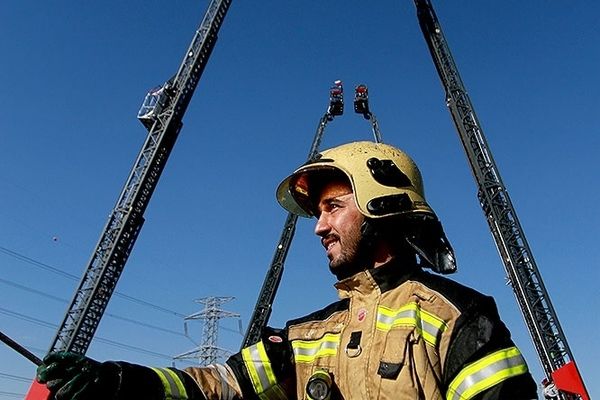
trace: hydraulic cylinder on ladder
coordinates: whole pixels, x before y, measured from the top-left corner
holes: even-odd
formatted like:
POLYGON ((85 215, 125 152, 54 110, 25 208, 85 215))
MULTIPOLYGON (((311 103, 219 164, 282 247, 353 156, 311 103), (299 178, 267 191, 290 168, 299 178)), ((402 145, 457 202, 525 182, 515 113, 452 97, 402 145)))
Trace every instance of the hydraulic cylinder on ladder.
POLYGON ((446 93, 446 100, 479 189, 478 196, 509 279, 547 377, 546 385, 555 385, 560 391, 559 395, 561 399, 571 399, 578 395, 585 400, 590 399, 588 395, 545 287, 509 196, 504 185, 470 100, 465 89, 436 15, 429 0, 414 0, 420 26, 446 93))
MULTIPOLYGON (((143 224, 145 211, 181 129, 183 117, 215 45, 218 33, 232 0, 212 0, 199 26, 175 76, 162 86, 148 93, 138 117, 149 131, 147 137, 131 171, 125 185, 102 233, 68 309, 53 341, 49 351, 67 351, 84 354, 89 346, 134 245, 143 224)), ((34 384, 26 399, 39 398, 39 391, 34 384)))

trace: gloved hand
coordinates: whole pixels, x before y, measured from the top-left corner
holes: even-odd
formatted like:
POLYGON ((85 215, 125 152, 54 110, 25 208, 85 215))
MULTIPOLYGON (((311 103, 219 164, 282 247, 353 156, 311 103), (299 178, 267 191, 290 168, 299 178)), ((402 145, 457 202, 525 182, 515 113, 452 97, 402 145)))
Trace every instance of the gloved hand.
POLYGON ((82 355, 68 352, 59 352, 50 354, 44 358, 43 362, 37 369, 36 377, 37 381, 46 385, 56 400, 102 400, 114 398, 119 387, 120 377, 120 368, 118 364, 110 362, 101 363, 82 355))

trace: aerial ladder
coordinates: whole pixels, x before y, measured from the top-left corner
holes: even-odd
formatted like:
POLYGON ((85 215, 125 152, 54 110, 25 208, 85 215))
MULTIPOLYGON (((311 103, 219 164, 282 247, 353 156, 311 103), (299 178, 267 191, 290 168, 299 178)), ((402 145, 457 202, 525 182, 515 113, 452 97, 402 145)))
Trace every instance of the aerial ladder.
POLYGON ((50 351, 68 351, 80 354, 85 354, 138 236, 144 222, 144 214, 182 126, 182 119, 217 39, 217 34, 232 0, 213 0, 209 5, 206 13, 185 55, 176 75, 161 87, 148 93, 138 115, 140 120, 149 131, 145 141, 116 204, 110 215, 82 278, 51 346, 50 351))
MULTIPOLYGON (((59 351, 69 351, 85 355, 144 222, 144 214, 182 126, 182 120, 216 42, 218 33, 232 0, 212 0, 199 26, 175 76, 160 87, 149 92, 138 114, 138 118, 148 130, 148 135, 136 160, 117 202, 108 219, 82 278, 50 348, 50 352, 59 351)), ((27 397, 39 396, 40 389, 34 384, 27 397)))
POLYGON ((504 185, 472 104, 468 96, 430 0, 414 0, 419 23, 445 91, 446 101, 471 167, 472 172, 478 186, 478 197, 507 273, 509 283, 512 287, 546 375, 545 383, 548 394, 554 387, 559 390, 554 398, 571 399, 579 397, 585 400, 589 397, 546 289, 505 186, 504 185))
POLYGON ((144 214, 182 126, 182 119, 216 42, 219 29, 228 10, 231 0, 212 0, 209 5, 205 15, 193 38, 176 75, 160 88, 149 92, 139 113, 138 117, 149 132, 116 204, 110 215, 82 278, 51 346, 50 351, 69 351, 80 354, 85 354, 129 256, 144 222, 144 214))
MULTIPOLYGON (((294 236, 298 216, 290 212, 286 219, 269 268, 266 275, 244 338, 242 342, 242 348, 249 346, 259 341, 263 330, 267 325, 272 310, 272 306, 282 277, 285 261, 294 236)), ((320 120, 308 155, 307 161, 311 160, 319 153, 319 149, 327 124, 337 116, 341 116, 344 110, 343 87, 342 81, 336 80, 330 89, 329 107, 320 120)), ((368 87, 362 83, 355 88, 354 108, 356 113, 363 115, 365 119, 371 120, 373 133, 376 142, 381 142, 381 134, 374 114, 369 110, 368 95, 368 87)))
POLYGON ((212 0, 175 75, 162 86, 148 92, 137 117, 148 130, 148 134, 116 204, 112 211, 89 261, 88 265, 53 341, 49 351, 68 351, 85 355, 144 222, 144 214, 181 129, 184 115, 217 40, 217 35, 232 0, 212 0))

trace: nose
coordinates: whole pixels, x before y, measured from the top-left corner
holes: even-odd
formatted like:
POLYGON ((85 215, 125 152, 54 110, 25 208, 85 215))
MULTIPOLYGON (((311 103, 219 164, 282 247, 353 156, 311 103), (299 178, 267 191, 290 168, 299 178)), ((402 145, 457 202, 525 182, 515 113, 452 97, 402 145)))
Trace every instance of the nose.
POLYGON ((324 237, 331 229, 329 222, 328 214, 325 212, 321 212, 317 220, 314 231, 317 236, 324 237))

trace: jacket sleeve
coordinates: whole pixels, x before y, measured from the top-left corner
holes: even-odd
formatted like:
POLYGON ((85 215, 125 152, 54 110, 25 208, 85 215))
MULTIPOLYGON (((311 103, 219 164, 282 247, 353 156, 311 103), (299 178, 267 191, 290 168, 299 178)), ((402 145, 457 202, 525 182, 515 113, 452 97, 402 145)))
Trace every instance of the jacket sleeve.
POLYGON ((235 376, 244 399, 286 399, 295 397, 295 377, 294 373, 292 349, 287 337, 287 329, 266 328, 259 342, 247 347, 227 360, 227 365, 235 376))
POLYGON ((187 368, 185 371, 193 380, 206 399, 224 399, 228 400, 243 399, 283 399, 290 398, 295 389, 293 375, 291 348, 287 340, 287 331, 270 328, 266 328, 260 341, 243 349, 238 353, 231 356, 224 365, 216 364, 205 367, 197 367, 187 368))
POLYGON ((499 317, 495 303, 491 297, 484 297, 480 301, 474 302, 470 308, 464 311, 457 321, 452 336, 446 358, 443 380, 448 399, 466 399, 487 400, 502 399, 525 400, 537 398, 537 389, 523 356, 510 337, 510 333, 499 317))
POLYGON ((117 391, 114 397, 117 400, 141 399, 148 400, 163 400, 167 399, 190 400, 206 400, 206 398, 198 385, 194 380, 191 375, 181 370, 174 368, 155 368, 121 362, 114 362, 113 365, 118 366, 119 372, 119 382, 117 391))
POLYGON ((53 383, 60 397, 61 391, 64 395, 70 390, 70 394, 78 393, 86 398, 109 398, 115 400, 143 399, 148 400, 196 400, 221 399, 225 400, 248 399, 287 399, 294 393, 293 364, 292 350, 287 338, 287 330, 278 330, 267 328, 259 342, 243 349, 238 353, 229 358, 225 364, 213 364, 202 367, 192 367, 182 370, 175 368, 155 368, 119 361, 98 362, 85 357, 66 353, 68 357, 58 354, 40 374, 48 378, 48 384, 53 383), (79 386, 75 389, 72 382, 64 383, 65 379, 76 381, 79 386), (78 368, 83 370, 74 377, 70 372, 78 368), (59 361, 63 368, 59 370, 59 361))

